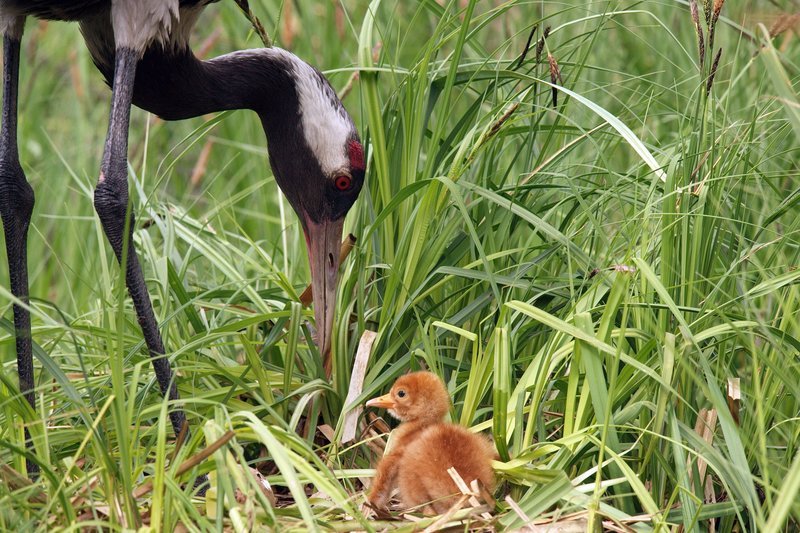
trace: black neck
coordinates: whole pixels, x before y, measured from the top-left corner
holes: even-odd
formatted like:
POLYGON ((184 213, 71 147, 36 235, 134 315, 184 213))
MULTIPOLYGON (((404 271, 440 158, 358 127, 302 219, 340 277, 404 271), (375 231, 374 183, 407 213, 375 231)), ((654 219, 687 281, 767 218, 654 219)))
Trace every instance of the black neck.
POLYGON ((289 71, 291 67, 283 57, 260 50, 253 50, 224 55, 208 61, 198 60, 189 49, 178 51, 166 51, 157 46, 146 53, 138 64, 133 99, 134 104, 167 120, 178 120, 226 110, 249 109, 256 111, 261 117, 267 130, 271 123, 280 122, 282 117, 295 122, 298 114, 298 104, 294 81, 289 71))

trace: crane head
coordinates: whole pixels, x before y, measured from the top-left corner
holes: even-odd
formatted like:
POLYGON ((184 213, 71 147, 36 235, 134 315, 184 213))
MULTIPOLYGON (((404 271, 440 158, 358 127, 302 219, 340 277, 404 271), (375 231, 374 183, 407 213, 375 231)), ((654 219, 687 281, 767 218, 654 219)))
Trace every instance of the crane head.
POLYGON ((263 120, 267 132, 270 160, 277 182, 301 221, 306 241, 311 271, 314 308, 320 354, 325 358, 330 350, 338 279, 339 256, 345 216, 356 200, 363 186, 365 173, 364 151, 354 124, 335 92, 321 73, 285 51, 294 94, 286 96, 284 110, 273 107, 270 120, 263 120), (285 112, 283 119, 276 119, 275 114, 285 112))

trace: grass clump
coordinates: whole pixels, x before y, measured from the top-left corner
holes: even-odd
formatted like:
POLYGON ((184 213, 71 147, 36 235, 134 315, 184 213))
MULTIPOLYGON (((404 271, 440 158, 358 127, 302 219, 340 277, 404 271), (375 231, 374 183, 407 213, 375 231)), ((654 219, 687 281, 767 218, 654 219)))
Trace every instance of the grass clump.
MULTIPOLYGON (((340 443, 346 414, 411 369, 429 368, 444 378, 454 403, 451 418, 475 430, 491 432, 499 452, 497 504, 491 520, 469 510, 448 518, 477 527, 518 528, 528 521, 620 530, 791 530, 799 525, 800 366, 798 178, 800 133, 796 26, 787 25, 791 3, 658 2, 321 2, 298 5, 252 0, 248 13, 264 22, 263 33, 326 71, 359 125, 369 158, 367 184, 346 225, 359 241, 343 266, 334 340, 334 378, 327 382, 299 298, 309 279, 301 231, 268 172, 260 124, 242 111, 168 125, 134 110, 130 158, 137 226, 134 237, 193 432, 180 447, 174 443, 130 302, 92 209, 91 197, 106 121, 106 97, 76 28, 54 23, 30 26, 24 52, 20 125, 21 159, 38 198, 30 238, 32 313, 37 369, 36 410, 28 408, 16 385, 9 291, 0 286, 2 364, 0 528, 153 528, 413 529, 411 520, 370 520, 363 494, 382 446, 381 423, 367 415, 354 441, 340 443), (366 330, 376 332, 361 394, 346 403, 358 342, 366 330), (31 430, 43 475, 33 486, 13 472, 24 472, 23 424, 31 430), (213 470, 213 495, 203 505, 190 496, 193 476, 213 470), (260 471, 273 493, 250 471, 260 471), (205 461, 196 456, 216 444, 205 461)), ((198 25, 195 46, 219 53, 262 44, 233 2, 210 6, 198 25)))

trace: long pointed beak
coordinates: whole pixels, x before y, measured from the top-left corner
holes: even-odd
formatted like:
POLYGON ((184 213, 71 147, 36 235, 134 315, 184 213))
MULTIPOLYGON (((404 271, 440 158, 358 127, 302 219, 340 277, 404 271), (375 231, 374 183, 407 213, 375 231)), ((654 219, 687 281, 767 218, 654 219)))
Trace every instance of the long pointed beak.
POLYGON ((314 310, 317 332, 317 343, 325 364, 325 370, 330 375, 329 363, 337 286, 338 280, 339 257, 344 219, 317 223, 306 218, 304 226, 311 270, 314 310))
POLYGON ((390 394, 388 394, 372 399, 366 402, 366 406, 371 407, 375 407, 391 409, 395 407, 395 403, 390 394))

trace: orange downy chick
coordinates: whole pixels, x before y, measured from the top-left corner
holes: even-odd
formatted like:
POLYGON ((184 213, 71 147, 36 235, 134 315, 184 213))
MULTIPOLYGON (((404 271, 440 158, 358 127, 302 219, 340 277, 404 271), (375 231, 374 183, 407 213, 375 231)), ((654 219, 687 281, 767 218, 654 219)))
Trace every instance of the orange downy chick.
POLYGON ((494 476, 490 461, 497 456, 493 446, 487 438, 470 432, 465 428, 442 421, 450 408, 450 398, 444 385, 437 375, 429 372, 416 372, 402 376, 397 380, 388 394, 368 401, 366 405, 387 408, 390 414, 403 423, 395 430, 391 450, 381 459, 368 499, 376 508, 385 508, 393 488, 398 487, 402 503, 407 507, 415 507, 426 504, 423 510, 426 514, 447 512, 462 494, 446 470, 453 466, 467 484, 477 479, 491 492, 494 486, 494 476))

